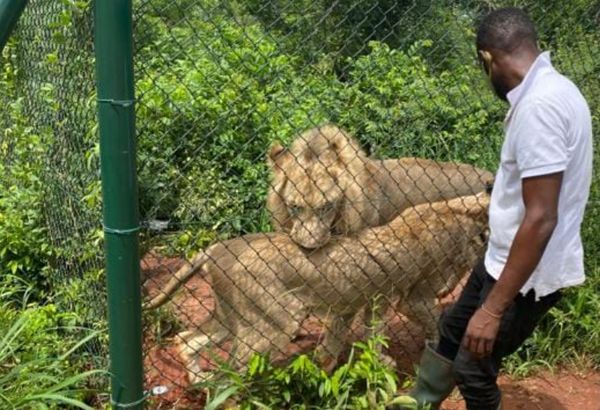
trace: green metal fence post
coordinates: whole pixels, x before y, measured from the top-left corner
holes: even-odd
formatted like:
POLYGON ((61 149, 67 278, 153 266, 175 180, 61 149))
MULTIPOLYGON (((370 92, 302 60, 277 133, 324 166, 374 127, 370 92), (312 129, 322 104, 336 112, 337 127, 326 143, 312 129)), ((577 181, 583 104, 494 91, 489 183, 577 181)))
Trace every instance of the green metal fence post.
POLYGON ((0 53, 1 53, 17 22, 28 2, 28 0, 0 0, 0 53))
POLYGON ((132 0, 95 0, 95 42, 98 107, 106 261, 108 296, 109 342, 111 369, 111 396, 114 409, 142 409, 144 399, 143 382, 141 323, 140 266, 138 247, 139 220, 136 165, 132 30, 132 0))

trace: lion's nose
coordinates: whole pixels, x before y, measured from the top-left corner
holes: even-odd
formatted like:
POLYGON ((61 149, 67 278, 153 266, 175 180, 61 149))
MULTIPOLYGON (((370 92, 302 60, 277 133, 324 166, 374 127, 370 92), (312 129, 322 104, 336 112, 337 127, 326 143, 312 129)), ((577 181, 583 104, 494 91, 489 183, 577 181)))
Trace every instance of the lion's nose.
POLYGON ((321 233, 317 233, 313 232, 306 227, 302 226, 300 227, 294 226, 290 234, 292 238, 296 243, 304 248, 311 249, 315 249, 320 247, 327 243, 330 236, 329 232, 321 233))

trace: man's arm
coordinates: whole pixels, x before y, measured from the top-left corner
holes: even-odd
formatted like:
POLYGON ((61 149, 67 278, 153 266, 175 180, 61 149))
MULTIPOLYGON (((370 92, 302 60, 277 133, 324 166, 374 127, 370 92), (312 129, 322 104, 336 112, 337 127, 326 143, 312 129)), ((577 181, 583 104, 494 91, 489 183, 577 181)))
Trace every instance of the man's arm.
POLYGON ((558 200, 562 182, 563 172, 522 179, 522 189, 525 212, 524 218, 517 232, 511 247, 506 265, 498 280, 490 292, 483 305, 485 309, 479 309, 470 320, 463 342, 464 347, 472 353, 478 356, 491 354, 499 327, 501 316, 510 305, 520 290, 530 277, 537 266, 550 239, 558 220, 558 200))

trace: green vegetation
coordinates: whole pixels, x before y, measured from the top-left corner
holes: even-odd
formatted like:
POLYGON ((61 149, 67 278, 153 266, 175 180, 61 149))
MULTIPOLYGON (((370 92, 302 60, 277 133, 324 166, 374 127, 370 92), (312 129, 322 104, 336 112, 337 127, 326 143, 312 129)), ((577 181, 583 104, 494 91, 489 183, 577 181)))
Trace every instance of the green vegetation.
POLYGON ((85 370, 89 362, 83 347, 93 339, 97 337, 97 333, 74 326, 77 320, 72 313, 59 312, 54 304, 39 305, 28 301, 30 288, 26 287, 21 280, 12 277, 0 284, 0 407, 8 409, 56 409, 68 407, 92 410, 85 402, 93 399, 94 390, 90 388, 92 381, 103 376, 103 372, 96 370, 85 370))
MULTIPOLYGON (((289 142, 300 130, 327 121, 335 122, 355 134, 367 151, 375 157, 414 156, 468 162, 493 170, 497 165, 505 107, 494 98, 475 62, 474 35, 475 22, 488 8, 521 2, 353 0, 337 4, 325 1, 191 0, 135 0, 136 82, 140 193, 144 249, 159 245, 169 255, 193 252, 218 238, 271 229, 263 204, 268 182, 264 154, 272 141, 289 142), (152 227, 153 220, 169 220, 168 229, 159 232, 152 227)), ((62 0, 54 2, 30 2, 16 34, 0 57, 0 283, 0 330, 16 337, 0 347, 0 391, 17 408, 17 400, 49 393, 90 402, 88 389, 104 379, 84 372, 106 365, 105 305, 96 125, 91 13, 90 1, 62 0), (41 361, 30 353, 44 345, 41 361), (23 304, 22 282, 30 284, 23 304)), ((522 374, 537 364, 556 365, 570 362, 600 364, 600 185, 596 177, 583 229, 588 281, 582 288, 570 290, 523 349, 508 362, 508 370, 522 374)), ((552 50, 555 64, 581 87, 593 110, 595 131, 600 129, 600 54, 599 5, 596 0, 558 1, 526 1, 526 5, 539 27, 543 47, 552 50)), ((242 381, 255 381, 307 374, 314 383, 327 383, 304 357, 292 367, 244 375, 242 381)), ((357 346, 356 367, 365 346, 357 346)), ((258 390, 244 397, 257 398, 258 390)))
POLYGON ((412 398, 405 396, 397 396, 398 378, 394 370, 381 362, 378 354, 383 347, 387 347, 387 340, 379 335, 372 335, 365 343, 358 342, 353 345, 348 360, 331 375, 327 374, 306 355, 300 355, 285 367, 274 367, 267 356, 255 355, 250 359, 247 371, 241 374, 225 364, 221 365, 218 378, 200 385, 208 389, 206 410, 217 410, 229 400, 235 402, 235 409, 245 410, 262 409, 275 409, 306 410, 310 409, 333 410, 383 410, 388 406, 394 404, 403 405, 407 409, 417 409, 416 403, 412 398))

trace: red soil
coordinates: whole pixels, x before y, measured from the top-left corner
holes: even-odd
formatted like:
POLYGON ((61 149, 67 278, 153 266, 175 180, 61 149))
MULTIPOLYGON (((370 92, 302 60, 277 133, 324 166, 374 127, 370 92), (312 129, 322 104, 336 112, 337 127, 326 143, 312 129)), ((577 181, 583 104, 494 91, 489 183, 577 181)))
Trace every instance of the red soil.
MULTIPOLYGON (((502 376, 500 382, 505 398, 505 410, 600 410, 600 373, 577 374, 565 371, 554 374, 546 373, 519 381, 502 376)), ((145 352, 146 388, 165 385, 169 390, 164 394, 152 398, 148 409, 202 409, 203 398, 201 392, 189 390, 185 369, 177 353, 175 331, 171 331, 161 342, 149 331, 144 338, 145 352)), ((387 333, 390 339, 390 347, 386 353, 396 360, 400 372, 411 373, 424 343, 421 328, 391 311, 384 319, 387 326, 387 333)), ((193 277, 177 295, 171 304, 173 312, 184 329, 193 329, 205 320, 214 307, 209 283, 201 277, 193 277)), ((144 288, 145 297, 153 297, 183 263, 180 258, 168 258, 150 253, 142 260, 142 268, 145 279, 144 288)), ((316 319, 309 319, 296 339, 289 344, 282 356, 290 356, 300 351, 306 351, 315 347, 321 335, 321 325, 316 319)), ((454 395, 444 403, 443 410, 465 410, 464 404, 455 390, 454 395)), ((201 368, 208 370, 215 366, 208 356, 200 359, 201 368)), ((215 353, 226 359, 228 346, 224 345, 215 353)), ((458 289, 441 302, 450 303, 460 290, 458 289)), ((361 334, 357 331, 355 337, 360 338, 361 334)))

